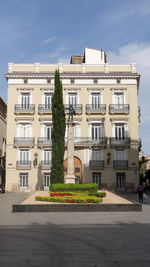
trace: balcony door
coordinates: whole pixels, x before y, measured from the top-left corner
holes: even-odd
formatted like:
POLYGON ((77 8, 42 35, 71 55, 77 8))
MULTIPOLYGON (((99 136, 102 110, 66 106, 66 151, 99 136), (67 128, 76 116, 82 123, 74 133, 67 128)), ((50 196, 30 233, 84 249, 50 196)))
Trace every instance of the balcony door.
POLYGON ((50 164, 51 162, 51 150, 44 150, 44 163, 50 164))
POLYGON ((26 165, 29 161, 29 150, 20 150, 19 160, 20 162, 25 164, 26 162, 26 165))
POLYGON ((103 132, 102 125, 100 124, 92 124, 91 131, 91 135, 93 140, 98 140, 103 136, 103 132))
POLYGON ((31 137, 31 125, 29 124, 19 124, 19 137, 23 138, 27 138, 31 137))
POLYGON ((44 108, 49 109, 51 108, 52 100, 52 94, 48 93, 45 93, 44 96, 44 108))
POLYGON ((115 93, 114 96, 115 107, 116 109, 120 109, 123 108, 124 100, 124 94, 122 93, 115 93))
POLYGON ((91 101, 92 109, 98 109, 100 106, 101 102, 100 93, 92 93, 91 96, 91 101))
POLYGON ((115 153, 115 160, 118 161, 123 161, 127 159, 127 155, 126 150, 116 150, 115 153))
POLYGON ((77 93, 69 93, 68 96, 68 103, 69 105, 73 105, 75 107, 77 104, 77 93))
POLYGON ((21 96, 21 107, 24 109, 28 109, 30 105, 30 93, 22 93, 21 96))
POLYGON ((120 140, 125 139, 125 128, 124 124, 115 124, 115 139, 119 140, 118 139, 120 140))
POLYGON ((103 159, 103 151, 101 150, 94 150, 93 148, 92 153, 92 160, 97 161, 99 161, 103 159))
POLYGON ((48 124, 45 124, 44 127, 44 137, 49 140, 50 138, 51 140, 52 134, 52 125, 48 124))

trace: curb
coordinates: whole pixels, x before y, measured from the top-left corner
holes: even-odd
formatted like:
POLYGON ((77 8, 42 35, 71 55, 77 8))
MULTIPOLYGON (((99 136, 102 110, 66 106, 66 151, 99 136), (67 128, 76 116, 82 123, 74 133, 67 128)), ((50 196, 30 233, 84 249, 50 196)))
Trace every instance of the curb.
POLYGON ((16 204, 12 205, 12 212, 137 212, 142 211, 142 204, 133 202, 135 203, 129 204, 96 204, 98 203, 90 204, 65 204, 43 204, 37 205, 39 204, 34 205, 30 204, 16 204))

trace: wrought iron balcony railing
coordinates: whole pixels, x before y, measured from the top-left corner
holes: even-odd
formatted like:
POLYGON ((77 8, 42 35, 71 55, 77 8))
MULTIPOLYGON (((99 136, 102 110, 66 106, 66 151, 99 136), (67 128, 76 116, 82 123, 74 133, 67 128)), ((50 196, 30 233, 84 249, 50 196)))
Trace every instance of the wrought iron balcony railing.
POLYGON ((129 146, 130 144, 130 139, 131 138, 127 137, 121 139, 113 137, 111 138, 110 139, 110 145, 113 146, 129 146))
POLYGON ((14 146, 17 147, 32 147, 34 144, 35 139, 32 137, 24 137, 26 138, 22 137, 15 137, 14 140, 14 146))
MULTIPOLYGON (((75 110, 75 113, 78 114, 82 114, 83 105, 81 104, 74 104, 72 105, 75 110)), ((65 108, 65 112, 68 113, 69 113, 69 104, 65 104, 64 106, 65 108)))
POLYGON ((39 137, 38 140, 38 146, 43 147, 50 147, 52 144, 52 139, 50 138, 43 137, 39 137))
POLYGON ((127 168, 128 166, 128 160, 116 160, 114 161, 113 162, 113 166, 116 168, 127 168))
POLYGON ((41 165, 42 169, 43 169, 47 170, 50 169, 51 165, 51 161, 41 161, 41 165))
POLYGON ((90 168, 98 169, 103 168, 104 168, 104 160, 90 160, 89 163, 90 168))
POLYGON ((18 114, 34 114, 35 112, 35 106, 36 105, 32 104, 20 105, 22 104, 18 105, 20 104, 15 104, 15 113, 18 114))
POLYGON ((106 105, 104 104, 93 104, 95 105, 91 104, 87 104, 86 107, 86 113, 91 114, 92 113, 96 114, 94 113, 104 113, 102 114, 106 113, 106 105))
POLYGON ((52 113, 52 105, 40 104, 38 106, 38 113, 41 114, 48 114, 52 113))
POLYGON ((16 164, 16 168, 19 169, 31 169, 31 161, 17 161, 16 164))
POLYGON ((110 105, 109 106, 109 111, 111 114, 118 113, 127 113, 125 114, 129 113, 130 106, 128 105, 130 104, 112 104, 110 105))

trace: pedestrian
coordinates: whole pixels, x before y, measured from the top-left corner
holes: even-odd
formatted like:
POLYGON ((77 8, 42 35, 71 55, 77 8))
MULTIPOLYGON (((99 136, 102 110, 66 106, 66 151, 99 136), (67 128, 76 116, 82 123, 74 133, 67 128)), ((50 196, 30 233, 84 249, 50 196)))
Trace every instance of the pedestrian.
POLYGON ((139 197, 139 202, 142 202, 143 204, 143 197, 144 187, 142 183, 140 182, 137 188, 137 190, 139 197))

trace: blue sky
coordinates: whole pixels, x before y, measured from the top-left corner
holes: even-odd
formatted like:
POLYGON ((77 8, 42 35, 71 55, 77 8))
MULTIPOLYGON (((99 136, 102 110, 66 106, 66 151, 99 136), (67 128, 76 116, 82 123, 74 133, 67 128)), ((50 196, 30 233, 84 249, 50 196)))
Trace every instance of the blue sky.
POLYGON ((0 96, 7 102, 7 85, 4 76, 8 69, 8 62, 19 63, 33 63, 37 62, 44 63, 55 63, 59 62, 68 63, 72 54, 82 54, 85 46, 105 50, 108 56, 108 62, 115 64, 122 64, 137 63, 137 71, 141 74, 141 78, 139 98, 139 103, 142 113, 141 119, 140 136, 142 139, 142 149, 146 155, 150 154, 150 114, 149 110, 150 94, 149 83, 150 85, 150 0, 80 0, 25 0, 0 0, 0 96))

